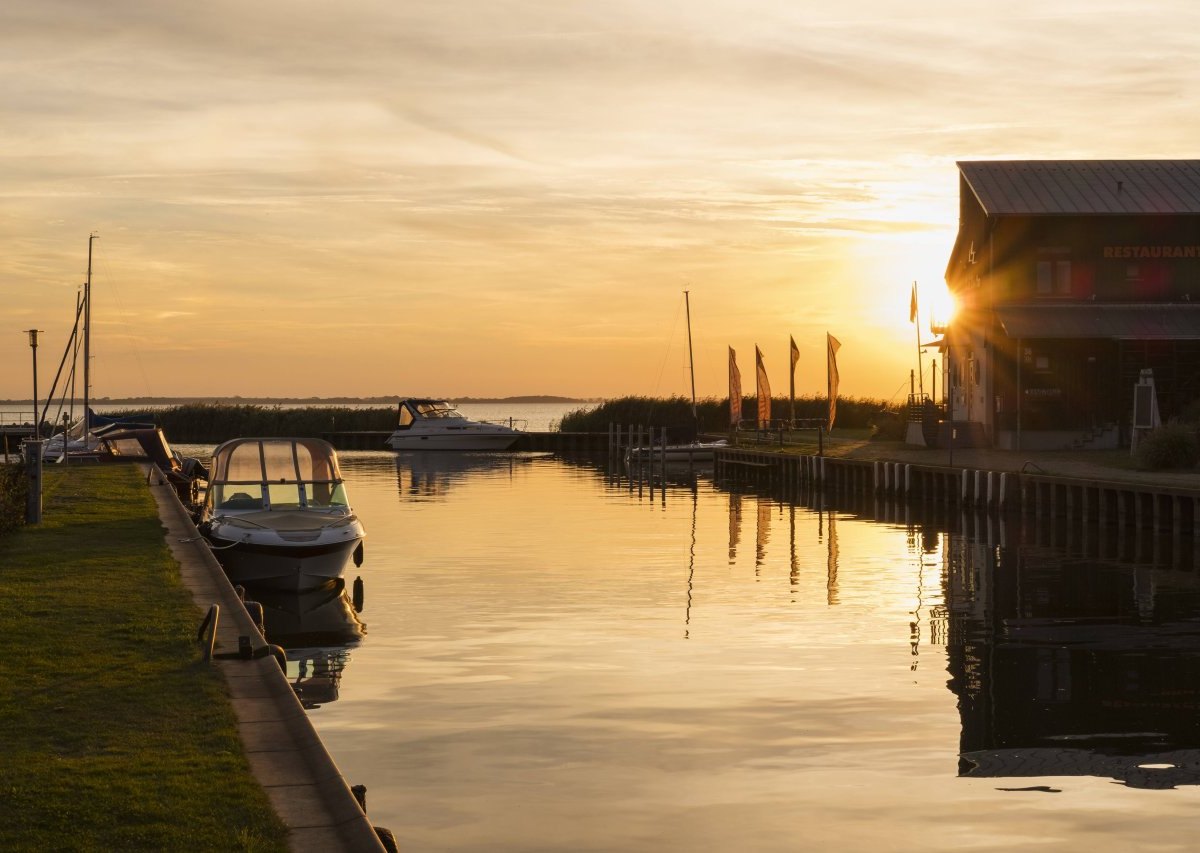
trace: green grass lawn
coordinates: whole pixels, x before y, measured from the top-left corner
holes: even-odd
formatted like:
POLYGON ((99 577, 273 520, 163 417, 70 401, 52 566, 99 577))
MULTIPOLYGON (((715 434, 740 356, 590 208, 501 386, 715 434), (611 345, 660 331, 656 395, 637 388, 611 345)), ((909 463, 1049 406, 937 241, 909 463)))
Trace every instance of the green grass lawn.
POLYGON ((154 501, 138 470, 130 464, 46 469, 43 522, 0 539, 0 730, 5 735, 0 770, 0 850, 286 850, 286 832, 247 766, 221 674, 201 661, 195 633, 202 616, 179 579, 178 567, 167 548, 154 501))

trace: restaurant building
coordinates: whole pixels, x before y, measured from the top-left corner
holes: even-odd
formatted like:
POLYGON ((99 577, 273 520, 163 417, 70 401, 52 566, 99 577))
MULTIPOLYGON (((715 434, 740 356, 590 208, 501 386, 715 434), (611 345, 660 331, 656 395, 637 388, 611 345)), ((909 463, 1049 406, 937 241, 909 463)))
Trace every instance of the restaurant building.
POLYGON ((1160 417, 1166 422, 1200 399, 1200 160, 1138 161, 960 161, 960 227, 946 272, 947 283, 958 304, 958 313, 944 335, 946 404, 960 442, 1005 449, 1108 448, 1128 445, 1132 434, 1135 388, 1145 369, 1151 369, 1160 417))

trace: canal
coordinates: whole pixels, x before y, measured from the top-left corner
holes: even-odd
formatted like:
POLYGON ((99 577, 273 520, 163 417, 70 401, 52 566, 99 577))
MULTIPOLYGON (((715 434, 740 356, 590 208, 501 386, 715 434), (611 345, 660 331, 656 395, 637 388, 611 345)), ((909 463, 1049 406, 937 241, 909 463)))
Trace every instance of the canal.
POLYGON ((682 475, 654 491, 589 463, 549 455, 341 453, 351 499, 369 532, 363 567, 363 612, 334 596, 268 602, 268 626, 292 646, 290 670, 319 733, 349 782, 366 785, 371 823, 392 828, 403 849, 462 851, 860 850, 1191 849, 1200 778, 1200 593, 1189 543, 1090 529, 862 501, 829 507, 810 493, 797 504, 682 475))

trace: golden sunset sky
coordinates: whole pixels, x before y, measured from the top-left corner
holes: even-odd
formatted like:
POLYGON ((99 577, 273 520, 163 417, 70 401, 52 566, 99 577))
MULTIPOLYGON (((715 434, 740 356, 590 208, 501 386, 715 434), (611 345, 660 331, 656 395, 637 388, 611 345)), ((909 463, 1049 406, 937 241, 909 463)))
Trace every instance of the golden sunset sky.
POLYGON ((44 395, 65 344, 92 231, 98 234, 94 268, 93 395, 662 395, 688 392, 681 291, 690 289, 698 394, 725 395, 727 346, 736 348, 747 394, 754 389, 754 344, 762 346, 775 393, 787 395, 788 335, 801 346, 797 393, 824 393, 824 332, 841 339, 842 394, 890 398, 906 392, 916 344, 907 304, 914 279, 929 304, 939 289, 957 224, 957 159, 1188 158, 1200 154, 1200 5, 1193 2, 844 2, 695 0, 307 2, 37 2, 0 7, 0 189, 1 397, 29 397, 28 327, 44 329, 38 377, 44 395))

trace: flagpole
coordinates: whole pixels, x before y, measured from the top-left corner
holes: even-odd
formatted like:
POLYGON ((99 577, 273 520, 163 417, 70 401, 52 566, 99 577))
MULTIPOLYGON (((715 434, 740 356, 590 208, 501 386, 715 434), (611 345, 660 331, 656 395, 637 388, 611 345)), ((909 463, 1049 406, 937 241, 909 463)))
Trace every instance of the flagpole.
POLYGON ((789 357, 791 365, 790 373, 789 392, 790 407, 789 408, 789 427, 795 429, 795 397, 794 376, 796 361, 794 353, 795 347, 794 338, 790 338, 789 357))
POLYGON ((918 383, 921 399, 924 400, 923 383, 923 370, 921 350, 921 340, 919 314, 918 291, 917 282, 913 281, 913 295, 912 299, 914 320, 916 327, 918 366, 918 383))

